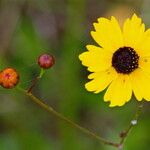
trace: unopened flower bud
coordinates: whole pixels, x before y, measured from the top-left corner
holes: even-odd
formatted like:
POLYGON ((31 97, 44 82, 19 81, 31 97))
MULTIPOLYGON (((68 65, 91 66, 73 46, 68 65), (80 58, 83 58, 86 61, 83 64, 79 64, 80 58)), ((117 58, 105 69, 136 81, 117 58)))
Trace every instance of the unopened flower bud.
POLYGON ((51 55, 47 54, 43 54, 41 55, 40 55, 38 59, 38 63, 41 68, 47 69, 53 66, 55 62, 54 57, 51 55))
POLYGON ((18 84, 19 80, 19 75, 16 71, 15 69, 11 68, 7 68, 3 70, 0 72, 0 85, 5 88, 9 89, 13 88, 18 84))

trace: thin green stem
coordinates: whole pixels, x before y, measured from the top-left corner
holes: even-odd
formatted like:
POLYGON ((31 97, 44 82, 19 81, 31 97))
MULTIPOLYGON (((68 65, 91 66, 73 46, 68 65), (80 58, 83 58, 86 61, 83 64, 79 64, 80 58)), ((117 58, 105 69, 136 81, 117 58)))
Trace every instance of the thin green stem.
POLYGON ((120 137, 121 138, 120 142, 119 146, 120 145, 118 148, 120 149, 118 150, 122 150, 123 149, 123 145, 128 135, 131 131, 133 127, 137 124, 139 117, 140 114, 142 110, 143 106, 143 104, 140 104, 138 107, 134 117, 131 121, 128 127, 125 131, 121 132, 120 137))
POLYGON ((31 85, 28 89, 27 92, 30 93, 40 78, 42 78, 43 74, 44 76, 45 71, 42 67, 39 74, 35 79, 32 80, 32 84, 31 85))
POLYGON ((69 119, 64 116, 60 113, 55 110, 50 106, 49 106, 43 102, 41 101, 43 100, 41 100, 35 96, 30 92, 28 92, 28 91, 18 87, 18 91, 19 90, 25 94, 26 95, 30 97, 33 102, 34 102, 42 108, 46 110, 48 112, 52 114, 58 118, 64 121, 69 124, 73 127, 77 129, 83 133, 93 138, 98 140, 103 143, 107 145, 110 145, 114 147, 118 147, 119 144, 117 143, 112 142, 105 139, 101 137, 89 130, 83 127, 82 127, 69 119))
POLYGON ((43 74, 44 76, 45 70, 42 68, 41 68, 39 76, 39 78, 42 78, 43 74))

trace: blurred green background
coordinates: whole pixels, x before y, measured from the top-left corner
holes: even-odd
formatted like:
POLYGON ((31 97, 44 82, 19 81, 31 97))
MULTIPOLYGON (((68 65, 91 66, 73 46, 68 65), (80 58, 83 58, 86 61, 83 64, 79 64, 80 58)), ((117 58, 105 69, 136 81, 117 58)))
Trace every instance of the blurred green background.
MULTIPOLYGON (((83 67, 78 59, 78 55, 85 50, 85 45, 90 43, 95 44, 90 35, 90 32, 93 28, 92 23, 100 16, 109 17, 114 14, 121 23, 125 18, 130 16, 135 12, 141 16, 148 27, 150 27, 150 0, 26 0, 0 0, 0 69, 7 67, 15 67, 20 73, 21 79, 20 86, 26 88, 30 85, 33 78, 37 76, 40 70, 36 62, 39 55, 46 52, 54 55, 56 60, 55 66, 47 72, 34 89, 33 93, 60 112, 74 121, 104 137, 115 142, 119 140, 118 134, 127 127, 135 112, 138 104, 134 99, 122 107, 109 108, 109 103, 103 102, 103 93, 98 94, 88 93, 84 88, 84 84, 88 81, 87 78, 88 73, 85 67, 83 67)), ((93 139, 79 132, 46 112, 32 102, 29 98, 15 90, 7 90, 0 88, 0 150, 114 150, 114 148, 104 145, 93 139)), ((150 136, 150 103, 145 103, 144 109, 139 122, 131 132, 126 141, 124 150, 149 150, 150 136)))

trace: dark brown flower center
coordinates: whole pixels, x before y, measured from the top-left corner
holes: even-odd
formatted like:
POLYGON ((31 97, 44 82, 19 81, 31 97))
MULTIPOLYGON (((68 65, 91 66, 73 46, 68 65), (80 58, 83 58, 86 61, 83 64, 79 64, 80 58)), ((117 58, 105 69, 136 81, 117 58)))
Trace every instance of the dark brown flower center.
POLYGON ((138 68, 139 57, 135 50, 133 48, 129 47, 123 47, 119 48, 113 55, 112 60, 112 65, 118 73, 128 74, 132 72, 137 68, 138 68))

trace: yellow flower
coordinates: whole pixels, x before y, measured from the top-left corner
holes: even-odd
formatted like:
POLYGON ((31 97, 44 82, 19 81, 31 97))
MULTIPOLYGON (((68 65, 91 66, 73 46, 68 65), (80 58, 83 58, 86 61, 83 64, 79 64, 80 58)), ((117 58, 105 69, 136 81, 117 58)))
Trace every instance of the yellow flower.
POLYGON ((150 29, 145 31, 145 26, 142 22, 141 19, 134 14, 130 20, 130 18, 126 19, 122 27, 120 27, 116 18, 112 16, 110 20, 103 18, 99 18, 97 23, 93 23, 95 30, 90 33, 94 39, 100 46, 88 45, 87 46, 88 51, 85 52, 79 55, 79 58, 84 66, 87 66, 89 71, 93 72, 87 77, 92 80, 85 85, 86 89, 91 92, 98 93, 102 91, 106 88, 108 88, 104 96, 104 101, 110 101, 110 107, 117 106, 122 106, 131 99, 132 95, 132 90, 138 102, 144 99, 150 102, 150 40, 150 29))

